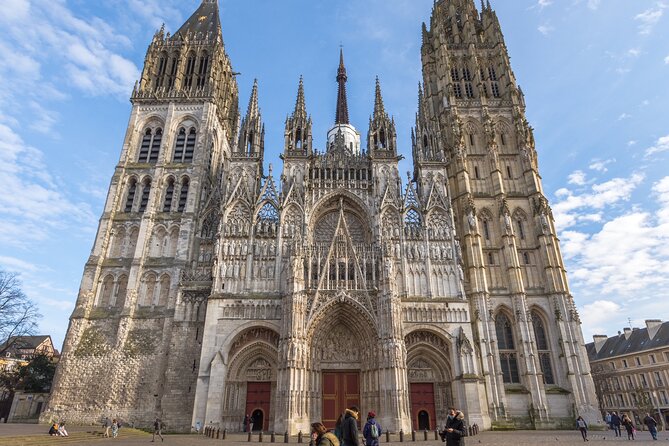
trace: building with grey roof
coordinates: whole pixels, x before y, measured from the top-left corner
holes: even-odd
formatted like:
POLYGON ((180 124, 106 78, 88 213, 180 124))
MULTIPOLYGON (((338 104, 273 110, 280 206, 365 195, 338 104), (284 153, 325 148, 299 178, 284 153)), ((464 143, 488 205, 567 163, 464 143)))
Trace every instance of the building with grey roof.
POLYGON ((669 323, 654 319, 646 321, 646 328, 626 328, 615 336, 594 335, 594 342, 586 344, 587 351, 602 412, 626 412, 634 416, 639 425, 648 412, 657 420, 659 425, 669 426, 669 323))

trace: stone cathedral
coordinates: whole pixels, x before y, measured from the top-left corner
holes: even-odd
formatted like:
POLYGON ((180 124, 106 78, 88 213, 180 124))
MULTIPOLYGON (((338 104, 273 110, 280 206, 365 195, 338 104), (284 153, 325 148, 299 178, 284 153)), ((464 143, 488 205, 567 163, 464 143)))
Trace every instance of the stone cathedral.
POLYGON ((571 427, 577 414, 595 423, 597 404, 578 316, 569 287, 551 210, 542 189, 533 132, 525 117, 525 100, 512 71, 498 18, 487 1, 478 12, 473 0, 436 0, 429 26, 422 28, 422 80, 411 141, 397 141, 394 121, 385 109, 379 80, 365 138, 348 118, 344 54, 338 59, 336 117, 322 148, 313 147, 312 123, 300 78, 294 109, 286 121, 280 174, 264 167, 264 129, 256 82, 246 110, 239 110, 236 74, 224 48, 217 0, 205 0, 174 35, 160 28, 149 45, 141 78, 134 88, 129 123, 70 324, 45 418, 59 416, 71 422, 96 422, 103 416, 117 417, 137 425, 149 425, 159 416, 171 430, 186 431, 197 423, 241 431, 244 414, 253 414, 256 430, 296 433, 319 419, 331 428, 346 406, 358 405, 363 413, 375 409, 381 424, 392 432, 431 429, 444 423, 449 405, 462 409, 468 422, 486 429, 571 427), (405 178, 398 170, 398 145, 411 144, 414 170, 405 178))

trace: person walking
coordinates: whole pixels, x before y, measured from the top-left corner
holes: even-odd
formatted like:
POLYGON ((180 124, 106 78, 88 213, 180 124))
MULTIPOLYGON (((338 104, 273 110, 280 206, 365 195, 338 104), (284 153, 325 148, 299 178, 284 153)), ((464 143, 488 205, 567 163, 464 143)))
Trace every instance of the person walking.
POLYGON ((102 426, 105 430, 104 431, 103 437, 105 438, 109 438, 110 436, 111 420, 107 417, 106 416, 103 420, 102 426))
POLYGON ((464 446, 464 438, 466 435, 464 424, 464 414, 453 407, 449 408, 449 413, 445 427, 441 434, 442 441, 446 441, 446 446, 464 446))
POLYGON ((614 411, 611 416, 611 424, 615 434, 615 437, 621 437, 621 426, 622 422, 620 416, 616 413, 618 412, 614 411))
POLYGON ((243 431, 246 432, 250 432, 249 426, 250 422, 250 415, 248 414, 246 414, 245 418, 244 416, 243 424, 244 428, 243 431))
POLYGON ((334 432, 335 435, 339 441, 341 443, 343 439, 342 434, 342 428, 343 414, 340 414, 337 420, 335 425, 334 432))
POLYGON ((649 432, 650 432, 653 439, 653 440, 657 440, 657 421, 648 413, 646 413, 646 416, 643 421, 644 423, 648 428, 649 432))
POLYGON ((367 420, 363 428, 363 437, 365 438, 365 442, 366 446, 378 446, 380 437, 382 432, 382 428, 375 418, 376 416, 374 411, 368 412, 367 420))
POLYGON ((635 438, 635 433, 636 429, 633 422, 630 417, 626 414, 624 414, 622 420, 622 424, 625 428, 627 433, 628 439, 629 440, 634 440, 635 438))
POLYGON ((316 422, 311 425, 312 429, 312 439, 314 442, 315 446, 340 446, 340 443, 338 439, 333 433, 328 431, 326 427, 320 422, 316 422))
POLYGON ((161 420, 157 417, 154 422, 154 430, 151 442, 155 442, 155 436, 157 435, 161 438, 161 442, 165 440, 164 439, 161 433, 163 425, 161 420))
POLYGON ((112 420, 111 429, 112 437, 116 439, 118 435, 119 425, 116 419, 114 419, 112 420))
POLYGON ((608 429, 611 429, 611 414, 607 411, 605 414, 605 415, 604 419, 608 429))
POLYGON ((346 409, 343 421, 342 422, 342 430, 343 446, 359 446, 358 433, 357 421, 359 416, 359 411, 357 406, 351 406, 350 408, 346 409))
POLYGON ((576 425, 581 434, 584 441, 589 441, 587 437, 587 433, 588 429, 587 423, 585 421, 582 416, 579 416, 576 421, 576 425))

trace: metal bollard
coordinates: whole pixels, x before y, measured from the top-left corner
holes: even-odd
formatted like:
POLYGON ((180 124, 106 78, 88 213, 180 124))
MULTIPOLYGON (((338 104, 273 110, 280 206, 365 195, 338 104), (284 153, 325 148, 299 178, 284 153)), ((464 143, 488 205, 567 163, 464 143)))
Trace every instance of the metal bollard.
POLYGON ((416 440, 416 431, 414 430, 413 429, 411 433, 412 437, 412 441, 415 442, 416 440))
POLYGON ((424 431, 424 441, 427 441, 428 439, 428 432, 426 428, 424 431))
POLYGON ((301 430, 298 433, 298 443, 302 443, 302 440, 303 434, 301 430))
POLYGON ((248 433, 247 441, 250 442, 252 441, 252 433, 250 430, 248 433))
POLYGON ((259 442, 262 443, 263 441, 263 433, 262 429, 259 433, 259 442))
POLYGON ((434 434, 434 439, 436 442, 439 438, 438 437, 438 429, 435 429, 434 434))
POLYGON ((284 436, 284 443, 289 443, 289 436, 287 431, 285 431, 284 436))
POLYGON ((274 443, 275 441, 275 433, 273 430, 271 433, 271 443, 274 443))
POLYGON ((400 442, 403 442, 404 440, 404 434, 403 430, 400 430, 399 434, 400 442))
POLYGON ((219 439, 220 437, 220 429, 219 427, 216 431, 216 439, 219 439))
POLYGON ((225 440, 227 435, 227 429, 226 427, 223 431, 222 435, 222 439, 225 440))
POLYGON ((385 433, 386 439, 386 443, 389 443, 390 441, 390 435, 389 431, 386 431, 385 433))
POLYGON ((467 430, 468 434, 468 436, 472 436, 473 434, 472 426, 469 426, 467 430))

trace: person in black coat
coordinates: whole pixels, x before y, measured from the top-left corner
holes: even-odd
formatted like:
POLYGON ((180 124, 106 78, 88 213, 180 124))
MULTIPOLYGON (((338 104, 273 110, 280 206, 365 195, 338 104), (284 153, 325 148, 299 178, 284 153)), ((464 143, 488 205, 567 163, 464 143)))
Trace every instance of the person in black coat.
POLYGON ((342 432, 343 446, 359 446, 358 431, 357 422, 359 411, 355 405, 345 410, 345 415, 341 425, 342 432))
POLYGON ((466 434, 464 423, 464 414, 454 408, 449 408, 449 415, 444 429, 441 433, 442 441, 446 441, 446 446, 464 446, 464 438, 466 434))
POLYGON ((622 422, 620 416, 614 411, 611 416, 611 424, 615 434, 615 437, 621 437, 621 426, 622 422))

